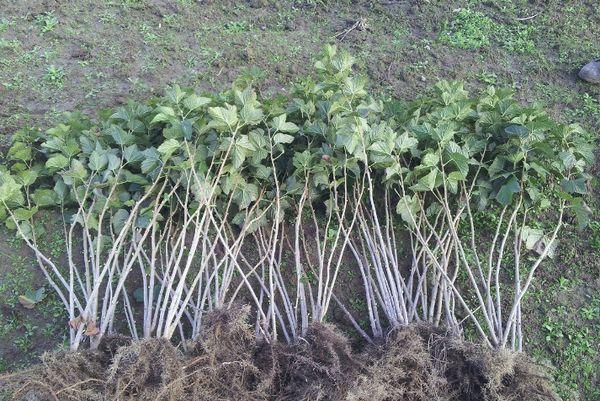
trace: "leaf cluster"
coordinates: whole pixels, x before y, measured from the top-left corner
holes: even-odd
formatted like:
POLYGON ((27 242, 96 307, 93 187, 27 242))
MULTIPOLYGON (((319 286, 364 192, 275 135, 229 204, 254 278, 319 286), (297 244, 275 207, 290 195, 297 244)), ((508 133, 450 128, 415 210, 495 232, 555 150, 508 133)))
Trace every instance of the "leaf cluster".
MULTIPOLYGON (((402 185, 403 191, 396 191, 399 212, 409 224, 411 212, 424 202, 435 204, 435 197, 442 193, 459 198, 468 192, 482 209, 524 202, 534 208, 548 208, 557 197, 568 200, 581 223, 586 224, 587 209, 583 200, 590 177, 584 171, 593 159, 593 146, 580 126, 555 123, 540 107, 519 105, 510 91, 491 87, 477 96, 470 96, 461 83, 439 82, 430 93, 408 104, 382 99, 369 93, 366 79, 353 71, 354 58, 328 45, 315 66, 317 74, 298 83, 287 97, 261 98, 247 84, 236 82, 229 91, 219 94, 201 94, 173 85, 163 96, 142 103, 132 102, 115 110, 101 112, 97 122, 79 114, 68 114, 62 123, 48 130, 24 129, 16 133, 0 167, 0 217, 12 229, 20 222, 25 235, 33 229, 29 223, 40 208, 56 208, 67 212, 83 202, 91 202, 100 210, 108 203, 110 212, 106 217, 118 222, 126 219, 133 204, 159 179, 172 183, 183 182, 192 169, 207 183, 218 177, 217 192, 225 204, 231 198, 238 217, 255 204, 278 197, 284 210, 302 191, 310 191, 313 200, 326 200, 332 189, 361 178, 367 169, 372 173, 375 187, 402 185)), ((180 190, 201 198, 204 188, 182 185, 180 190)), ((142 227, 151 220, 141 212, 136 223, 142 227)))

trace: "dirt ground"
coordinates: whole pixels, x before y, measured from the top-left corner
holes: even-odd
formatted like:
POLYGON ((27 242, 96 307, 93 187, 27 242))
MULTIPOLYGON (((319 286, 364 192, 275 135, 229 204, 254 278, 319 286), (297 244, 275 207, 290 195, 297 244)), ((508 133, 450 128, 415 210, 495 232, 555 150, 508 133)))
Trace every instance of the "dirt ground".
MULTIPOLYGON (((441 78, 464 80, 471 91, 491 84, 513 87, 523 102, 542 101, 557 119, 581 123, 596 139, 600 130, 600 87, 577 79, 577 70, 589 60, 600 58, 600 2, 589 0, 388 1, 274 0, 223 1, 215 0, 0 0, 0 144, 7 144, 13 132, 26 125, 48 128, 66 111, 81 111, 93 116, 105 108, 117 106, 129 98, 143 99, 160 94, 166 85, 174 83, 203 90, 225 90, 241 74, 252 79, 262 93, 282 92, 293 82, 312 71, 313 60, 325 43, 337 43, 357 56, 359 69, 371 78, 371 85, 381 93, 412 100, 441 78)), ((600 399, 599 371, 600 315, 600 205, 598 186, 588 201, 594 211, 594 223, 584 233, 571 226, 566 227, 555 259, 546 263, 528 303, 528 353, 552 367, 559 393, 566 400, 600 399)), ((59 302, 50 293, 34 310, 26 310, 16 301, 19 295, 43 285, 29 253, 4 230, 0 235, 0 371, 24 366, 36 361, 41 352, 63 343, 66 331, 59 302)), ((60 256, 61 236, 53 234, 48 238, 48 249, 60 256)), ((352 271, 341 282, 352 286, 352 271)), ((360 298, 349 305, 360 311, 360 298)), ((598 177, 598 161, 593 172, 598 177)))

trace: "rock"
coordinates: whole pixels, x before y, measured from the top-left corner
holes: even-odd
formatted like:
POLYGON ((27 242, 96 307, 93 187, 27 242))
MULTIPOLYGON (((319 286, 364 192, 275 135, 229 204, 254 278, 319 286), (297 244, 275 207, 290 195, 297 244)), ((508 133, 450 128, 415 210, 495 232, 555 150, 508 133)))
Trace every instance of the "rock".
POLYGON ((580 71, 579 76, 581 79, 591 83, 600 84, 600 59, 587 63, 580 71))

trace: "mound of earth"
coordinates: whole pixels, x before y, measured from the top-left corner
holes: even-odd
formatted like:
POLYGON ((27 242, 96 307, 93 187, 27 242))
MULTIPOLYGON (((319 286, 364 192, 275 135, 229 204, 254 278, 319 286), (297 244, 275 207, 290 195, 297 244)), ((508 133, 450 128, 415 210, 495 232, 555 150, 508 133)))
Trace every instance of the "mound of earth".
POLYGON ((205 330, 199 340, 178 348, 162 338, 136 341, 120 336, 105 337, 98 349, 74 352, 64 351, 44 354, 41 363, 33 368, 0 377, 0 398, 24 401, 81 401, 136 400, 264 401, 271 400, 308 401, 345 400, 349 401, 440 400, 468 401, 473 400, 512 400, 551 401, 558 400, 546 375, 526 355, 491 350, 455 337, 438 328, 425 325, 414 325, 388 334, 385 344, 367 349, 360 353, 353 352, 346 338, 332 325, 314 324, 303 339, 294 345, 270 344, 257 339, 247 319, 249 308, 214 312, 206 318, 205 330))

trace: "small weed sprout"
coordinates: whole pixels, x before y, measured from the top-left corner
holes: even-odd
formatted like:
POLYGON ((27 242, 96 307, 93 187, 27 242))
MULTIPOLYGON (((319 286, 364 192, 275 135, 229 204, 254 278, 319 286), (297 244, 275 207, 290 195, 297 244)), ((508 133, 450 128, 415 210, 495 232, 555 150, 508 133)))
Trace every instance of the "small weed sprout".
POLYGON ((41 32, 43 34, 53 31, 59 23, 59 21, 54 12, 50 11, 36 16, 35 21, 41 32))

